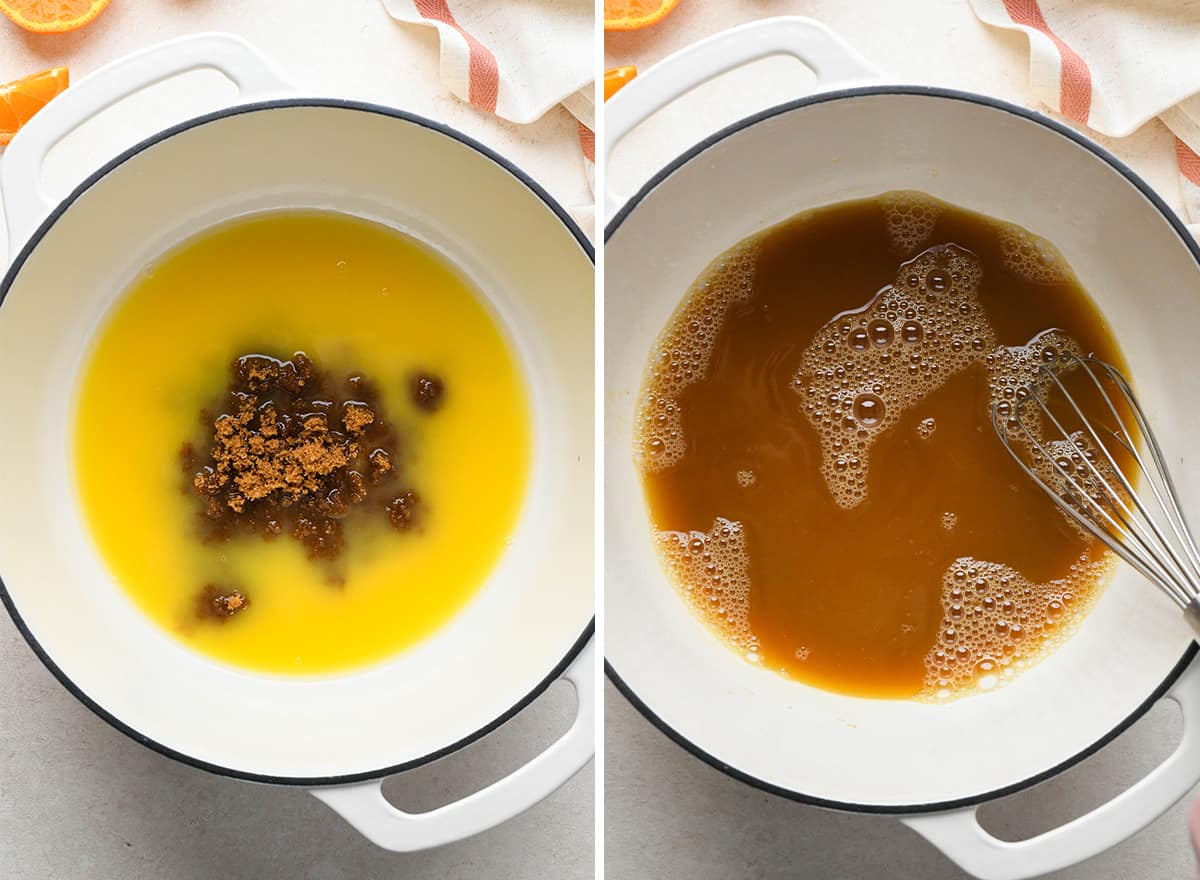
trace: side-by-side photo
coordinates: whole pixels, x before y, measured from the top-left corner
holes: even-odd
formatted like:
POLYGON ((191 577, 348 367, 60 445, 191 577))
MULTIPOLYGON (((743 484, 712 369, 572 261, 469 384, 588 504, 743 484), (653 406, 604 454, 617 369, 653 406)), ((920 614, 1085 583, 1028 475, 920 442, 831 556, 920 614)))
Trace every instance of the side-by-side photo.
POLYGON ((0 880, 1172 880, 1200 877, 1200 417, 1189 395, 1200 315, 1200 4, 1183 0, 842 0, 371 0, 254 5, 226 0, 0 0, 0 412, 0 869, 0 880))
POLYGON ((479 3, 366 2, 344 9, 316 2, 258 11, 237 3, 0 3, 0 144, 7 269, 0 291, 0 483, 9 502, 0 515, 0 593, 7 611, 0 638, 0 873, 6 878, 252 878, 481 877, 594 878, 594 571, 595 297, 591 172, 594 12, 590 5, 533 6, 498 25, 479 3), (556 51, 530 53, 553 30, 556 51))
POLYGON ((1200 553, 1186 513, 1200 490, 1190 439, 1200 424, 1186 400, 1200 290, 1200 196, 1200 70, 1195 58, 1200 14, 1182 5, 973 2, 957 4, 770 3, 665 3, 635 12, 606 3, 604 156, 605 866, 611 880, 647 877, 1172 878, 1197 874, 1188 818, 1200 778, 1199 704, 1200 553))

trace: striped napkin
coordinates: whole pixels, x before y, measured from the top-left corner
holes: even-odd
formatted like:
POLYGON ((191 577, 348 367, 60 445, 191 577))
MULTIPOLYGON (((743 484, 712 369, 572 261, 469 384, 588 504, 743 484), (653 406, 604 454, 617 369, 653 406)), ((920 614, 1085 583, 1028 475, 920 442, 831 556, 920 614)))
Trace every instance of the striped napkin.
MULTIPOLYGON (((381 0, 387 12, 398 21, 436 28, 440 40, 440 76, 445 86, 459 98, 513 123, 531 123, 560 103, 577 120, 584 171, 594 194, 594 140, 595 118, 593 54, 596 5, 590 0, 526 0, 520 4, 494 2, 490 0, 381 0)), ((593 206, 576 206, 571 211, 586 229, 592 228, 593 206)))
POLYGON ((1039 100, 1074 121, 1108 136, 1124 137, 1157 116, 1175 136, 1175 157, 1179 172, 1185 213, 1191 231, 1200 238, 1200 3, 1158 0, 969 0, 977 17, 987 25, 1027 33, 1031 52, 1030 70, 1033 90, 1039 100))

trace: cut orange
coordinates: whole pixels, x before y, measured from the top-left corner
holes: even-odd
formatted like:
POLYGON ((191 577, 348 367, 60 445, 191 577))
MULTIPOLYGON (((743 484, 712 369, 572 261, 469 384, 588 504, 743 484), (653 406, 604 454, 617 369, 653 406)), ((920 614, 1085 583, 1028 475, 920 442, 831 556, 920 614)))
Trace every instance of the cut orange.
POLYGON ((67 88, 69 81, 68 68, 57 67, 0 86, 0 146, 8 144, 19 128, 52 99, 67 88))
POLYGON ((604 0, 604 30, 635 30, 657 23, 675 8, 680 0, 604 0))
POLYGON ((637 76, 637 68, 633 66, 622 66, 607 70, 604 74, 604 98, 605 102, 637 76))
POLYGON ((15 23, 25 29, 37 33, 63 33, 85 26, 93 20, 107 7, 109 0, 0 0, 0 11, 15 23))

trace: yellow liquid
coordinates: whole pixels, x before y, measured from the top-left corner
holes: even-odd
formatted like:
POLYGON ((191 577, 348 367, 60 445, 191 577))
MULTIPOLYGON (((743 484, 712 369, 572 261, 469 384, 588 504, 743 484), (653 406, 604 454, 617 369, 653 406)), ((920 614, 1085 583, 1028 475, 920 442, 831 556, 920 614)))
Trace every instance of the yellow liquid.
POLYGON ((456 272, 422 245, 386 227, 329 212, 259 214, 212 230, 182 245, 145 271, 115 305, 85 362, 78 394, 74 435, 75 466, 80 503, 98 549, 118 582, 145 613, 196 650, 231 664, 262 671, 308 674, 336 671, 380 660, 424 639, 454 616, 478 590, 500 558, 520 513, 531 463, 530 407, 519 366, 495 318, 456 272), (337 563, 345 585, 331 585, 328 569, 309 561, 301 544, 285 535, 269 542, 253 534, 207 545, 195 536, 198 499, 187 490, 178 455, 184 441, 202 441, 198 412, 220 400, 233 358, 251 351, 287 357, 301 349, 333 377, 361 371, 378 385, 387 418, 398 428, 405 481, 422 496, 425 514, 420 532, 396 533, 381 510, 348 522, 346 546, 337 563), (198 620, 195 595, 209 582, 239 588, 251 598, 251 607, 224 622, 198 620), (408 379, 416 369, 428 369, 445 379, 445 404, 433 414, 420 413, 409 398, 408 379))

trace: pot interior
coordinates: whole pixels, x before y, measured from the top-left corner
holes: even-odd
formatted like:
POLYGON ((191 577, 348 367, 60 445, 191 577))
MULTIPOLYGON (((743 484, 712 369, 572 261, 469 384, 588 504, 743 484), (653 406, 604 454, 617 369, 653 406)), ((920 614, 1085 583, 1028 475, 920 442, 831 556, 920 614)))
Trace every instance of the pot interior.
POLYGON ((1023 226, 1057 244, 1107 319, 1128 360, 1142 402, 1163 443, 1184 501, 1200 497, 1200 469, 1183 457, 1200 425, 1200 409, 1187 403, 1185 379, 1195 370, 1193 328, 1200 325, 1200 251, 1132 177, 1071 137, 1012 107, 970 96, 882 87, 784 107, 686 156, 611 225, 606 245, 606 656, 627 691, 681 739, 719 765, 789 793, 855 809, 912 809, 972 800, 1037 777, 1090 749, 1125 723, 1173 674, 1192 644, 1188 628, 1173 606, 1129 567, 1121 566, 1079 632, 1052 656, 998 691, 941 705, 851 698, 793 682, 742 661, 693 617, 659 568, 642 491, 632 460, 633 420, 646 356, 688 286, 712 259, 738 241, 807 209, 899 189, 916 189, 953 204, 1023 226))
POLYGON ((593 270, 589 252, 570 226, 530 186, 491 157, 430 125, 373 108, 299 101, 235 110, 161 137, 93 180, 60 210, 9 275, 0 318, 0 408, 16 417, 0 441, 0 480, 10 501, 0 512, 0 571, 12 606, 29 637, 72 688, 138 735, 187 759, 237 774, 282 781, 320 780, 373 773, 426 758, 477 733, 514 709, 578 649, 592 617, 593 439, 594 435, 593 270), (341 675, 286 679, 238 670, 207 659, 172 639, 136 609, 96 555, 74 497, 69 436, 77 375, 88 341, 130 279, 152 259, 204 228, 245 213, 288 208, 327 208, 376 220, 420 239, 456 265, 486 298, 515 345, 528 381, 534 420, 534 462, 527 502, 511 545, 489 580, 459 615, 427 641, 385 662, 341 675))

